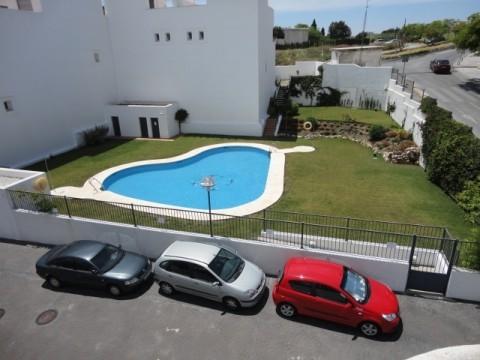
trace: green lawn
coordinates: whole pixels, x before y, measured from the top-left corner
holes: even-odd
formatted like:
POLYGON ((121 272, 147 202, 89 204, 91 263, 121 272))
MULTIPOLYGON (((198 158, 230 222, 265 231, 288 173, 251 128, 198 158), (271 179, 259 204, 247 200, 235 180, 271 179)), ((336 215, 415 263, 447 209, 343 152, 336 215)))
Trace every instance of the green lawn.
POLYGON ((375 111, 351 108, 339 107, 300 107, 298 119, 305 120, 311 117, 321 120, 332 121, 345 121, 345 115, 347 115, 359 122, 370 124, 378 124, 390 128, 398 126, 391 118, 388 114, 383 111, 375 111))
MULTIPOLYGON (((100 146, 76 150, 49 160, 51 182, 54 187, 67 186, 80 186, 90 177, 103 170, 117 165, 140 160, 171 157, 201 146, 222 142, 249 141, 269 144, 281 148, 286 148, 301 145, 313 145, 317 150, 312 153, 299 153, 287 155, 286 168, 285 191, 281 199, 272 208, 276 210, 280 210, 353 217, 448 227, 455 236, 466 239, 471 237, 472 226, 463 220, 463 213, 457 205, 436 186, 427 180, 424 172, 420 167, 385 163, 382 159, 374 160, 370 150, 356 143, 338 139, 323 139, 288 141, 269 141, 220 137, 194 136, 184 136, 172 141, 110 141, 100 146)), ((42 162, 30 168, 36 170, 45 170, 42 162)))

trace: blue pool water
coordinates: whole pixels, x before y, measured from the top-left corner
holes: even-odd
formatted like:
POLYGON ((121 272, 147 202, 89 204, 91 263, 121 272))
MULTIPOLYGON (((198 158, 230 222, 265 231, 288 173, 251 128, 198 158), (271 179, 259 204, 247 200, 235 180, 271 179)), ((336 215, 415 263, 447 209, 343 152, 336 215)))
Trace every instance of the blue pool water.
POLYGON ((270 164, 270 153, 261 149, 249 147, 236 146, 211 149, 191 158, 173 163, 138 166, 119 171, 106 178, 102 185, 104 189, 124 196, 168 205, 207 210, 208 204, 207 192, 200 184, 202 179, 207 176, 213 176, 216 184, 211 193, 212 209, 217 210, 239 206, 252 201, 261 196, 264 192, 270 164))

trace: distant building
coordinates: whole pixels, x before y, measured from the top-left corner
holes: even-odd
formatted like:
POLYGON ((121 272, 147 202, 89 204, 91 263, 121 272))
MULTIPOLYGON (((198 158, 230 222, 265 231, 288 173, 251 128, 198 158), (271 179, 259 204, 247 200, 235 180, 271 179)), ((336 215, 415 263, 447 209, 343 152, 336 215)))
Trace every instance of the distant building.
POLYGON ((356 64, 360 66, 380 66, 381 62, 382 50, 383 50, 382 46, 354 46, 356 47, 351 47, 331 48, 331 64, 356 64))
POLYGON ((285 35, 283 39, 277 39, 276 41, 277 45, 285 45, 302 44, 308 42, 309 38, 309 29, 307 28, 283 28, 283 31, 285 35))

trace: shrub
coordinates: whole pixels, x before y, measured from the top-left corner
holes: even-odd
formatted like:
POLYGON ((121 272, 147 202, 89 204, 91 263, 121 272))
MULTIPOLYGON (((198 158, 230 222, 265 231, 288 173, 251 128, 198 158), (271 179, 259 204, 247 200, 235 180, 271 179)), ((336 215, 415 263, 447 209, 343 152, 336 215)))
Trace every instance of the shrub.
POLYGON ((373 125, 370 130, 369 135, 369 137, 371 141, 379 141, 385 139, 386 135, 387 129, 380 125, 373 125))
POLYGON ((339 106, 341 102, 341 99, 344 94, 344 92, 342 92, 336 89, 329 87, 325 87, 320 90, 317 94, 317 105, 320 106, 339 106))
POLYGON ((178 123, 179 127, 179 131, 180 135, 182 133, 181 128, 181 124, 186 121, 189 116, 189 114, 187 110, 183 109, 179 109, 175 114, 175 119, 178 123))
POLYGON ((423 141, 422 152, 423 152, 427 173, 431 181, 438 185, 448 194, 454 195, 462 191, 467 182, 475 179, 480 173, 480 140, 473 135, 471 128, 457 122, 452 119, 452 114, 436 105, 436 100, 431 98, 425 98, 422 102, 421 108, 426 114, 426 122, 422 125, 423 141))
POLYGON ((312 130, 314 130, 318 129, 318 120, 316 118, 312 117, 308 117, 306 121, 311 123, 313 127, 312 130))
POLYGON ((387 109, 386 111, 388 115, 392 115, 390 114, 396 111, 396 104, 394 103, 390 103, 387 105, 387 109))
POLYGON ((398 136, 403 140, 412 140, 413 138, 413 134, 405 130, 401 130, 398 132, 398 136))
POLYGON ((84 131, 83 134, 84 141, 87 146, 91 146, 100 144, 104 142, 105 140, 106 135, 108 134, 109 130, 108 126, 104 125, 100 126, 96 126, 95 128, 88 130, 84 131))
POLYGON ((466 212, 466 216, 467 220, 475 224, 480 225, 480 175, 475 180, 466 182, 464 190, 458 194, 456 198, 460 207, 466 212))
POLYGON ((390 130, 386 132, 385 135, 385 136, 389 138, 393 138, 398 136, 398 133, 397 132, 393 130, 390 130))

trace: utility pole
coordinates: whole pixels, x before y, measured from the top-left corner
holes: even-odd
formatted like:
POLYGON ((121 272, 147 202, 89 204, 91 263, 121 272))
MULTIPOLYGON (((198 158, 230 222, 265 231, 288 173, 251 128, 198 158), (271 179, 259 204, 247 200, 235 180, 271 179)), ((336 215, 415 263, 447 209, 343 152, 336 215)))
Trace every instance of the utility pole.
POLYGON ((368 12, 369 4, 369 0, 366 0, 366 4, 364 16, 361 41, 361 46, 359 58, 360 66, 362 66, 362 57, 364 42, 366 34, 365 31, 366 31, 366 27, 368 12))

